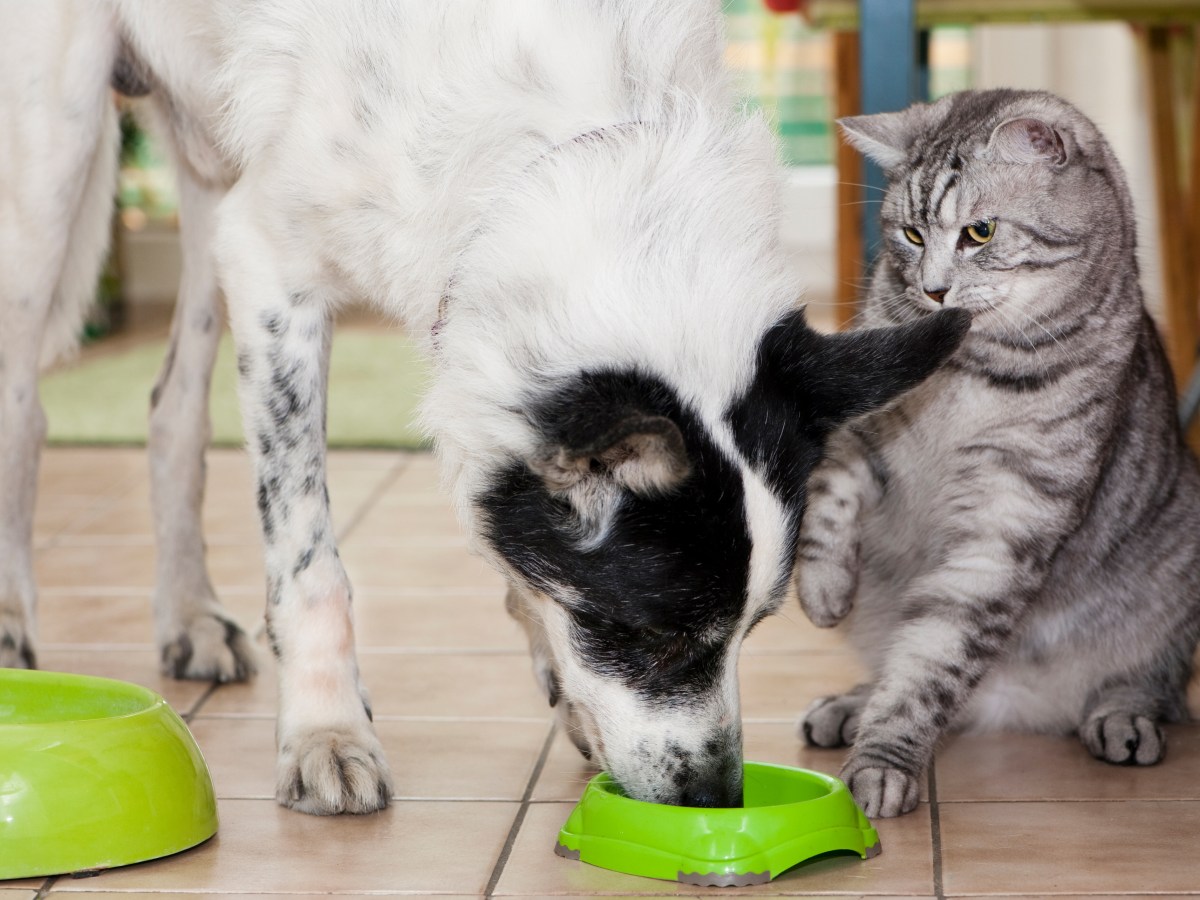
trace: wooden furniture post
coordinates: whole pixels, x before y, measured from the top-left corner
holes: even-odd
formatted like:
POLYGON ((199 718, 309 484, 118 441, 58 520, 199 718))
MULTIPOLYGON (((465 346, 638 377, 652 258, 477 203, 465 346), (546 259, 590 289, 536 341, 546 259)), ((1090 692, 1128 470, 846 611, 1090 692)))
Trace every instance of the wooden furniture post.
MULTIPOLYGON (((858 312, 860 292, 864 285, 863 250, 863 215, 872 213, 874 208, 870 202, 864 202, 864 174, 860 155, 835 130, 836 198, 836 229, 835 316, 838 329, 843 331, 852 324, 858 312)), ((833 64, 835 91, 834 113, 837 118, 858 114, 861 110, 859 32, 838 31, 833 34, 833 64)))

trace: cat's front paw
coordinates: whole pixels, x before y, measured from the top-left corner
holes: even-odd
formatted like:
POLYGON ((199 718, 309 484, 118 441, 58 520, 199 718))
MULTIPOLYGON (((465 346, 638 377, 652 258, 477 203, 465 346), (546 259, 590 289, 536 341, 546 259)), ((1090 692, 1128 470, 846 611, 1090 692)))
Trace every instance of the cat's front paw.
POLYGON ((1080 740, 1093 756, 1103 761, 1119 765, 1152 765, 1161 761, 1165 753, 1165 737, 1154 720, 1146 716, 1125 712, 1116 712, 1089 718, 1080 729, 1080 740))
POLYGON ((857 734, 860 717, 866 698, 860 693, 851 692, 843 695, 822 698, 814 702, 804 715, 801 725, 801 733, 808 746, 823 748, 837 748, 853 744, 857 734))
POLYGON ((857 762, 851 758, 843 769, 841 777, 849 788, 856 801, 868 818, 885 818, 894 817, 910 812, 917 807, 919 796, 919 781, 917 777, 905 771, 869 761, 857 762))
POLYGON ((816 625, 825 628, 835 626, 849 614, 857 584, 857 572, 835 562, 827 560, 811 560, 800 563, 796 573, 795 585, 800 604, 807 617, 816 625))

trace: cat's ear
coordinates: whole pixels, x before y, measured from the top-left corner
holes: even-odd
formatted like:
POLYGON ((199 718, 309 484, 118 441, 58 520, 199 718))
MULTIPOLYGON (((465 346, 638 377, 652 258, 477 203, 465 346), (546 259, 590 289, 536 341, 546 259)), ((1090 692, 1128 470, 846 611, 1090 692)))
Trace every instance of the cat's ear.
POLYGON ((809 426, 827 432, 842 422, 881 407, 929 377, 955 351, 970 328, 971 316, 966 310, 949 307, 908 325, 826 335, 810 330, 800 313, 775 327, 764 342, 763 359, 780 386, 801 402, 809 426))
POLYGON ((928 126, 928 106, 918 105, 902 111, 851 117, 844 117, 837 120, 845 139, 858 150, 877 163, 886 171, 894 170, 906 159, 909 149, 919 133, 928 126))
POLYGON ((1007 121, 994 128, 986 151, 991 157, 1004 162, 1020 164, 1047 164, 1060 167, 1068 161, 1068 155, 1063 135, 1048 123, 1036 118, 1024 117, 1007 121))

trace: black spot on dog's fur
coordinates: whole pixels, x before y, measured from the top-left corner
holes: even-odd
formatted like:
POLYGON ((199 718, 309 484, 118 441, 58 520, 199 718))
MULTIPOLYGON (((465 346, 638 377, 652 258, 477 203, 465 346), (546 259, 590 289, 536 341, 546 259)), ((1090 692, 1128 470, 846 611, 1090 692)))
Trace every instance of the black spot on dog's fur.
POLYGON ((550 492, 542 478, 520 461, 496 474, 489 489, 477 499, 489 540, 530 585, 554 597, 565 587, 571 594, 572 639, 585 663, 598 673, 624 681, 651 703, 682 703, 711 688, 724 669, 724 649, 744 611, 751 544, 744 517, 744 495, 738 467, 719 450, 696 415, 662 381, 636 372, 589 372, 531 405, 531 413, 551 446, 590 447, 594 435, 634 413, 667 417, 681 429, 692 473, 671 491, 655 494, 623 493, 600 544, 580 549, 577 517, 569 502, 550 492))

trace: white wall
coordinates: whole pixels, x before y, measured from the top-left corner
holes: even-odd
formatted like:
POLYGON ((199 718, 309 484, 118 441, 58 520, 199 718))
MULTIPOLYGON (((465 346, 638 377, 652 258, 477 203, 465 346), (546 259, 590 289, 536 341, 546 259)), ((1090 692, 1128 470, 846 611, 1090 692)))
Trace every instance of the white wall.
POLYGON ((1078 106, 1104 132, 1125 169, 1134 200, 1143 286, 1151 309, 1157 312, 1162 306, 1161 261, 1157 232, 1157 206, 1149 127, 1147 93, 1139 50, 1131 28, 1123 23, 1050 25, 997 25, 976 27, 972 34, 973 86, 980 88, 1007 87, 1051 90, 1078 106))

